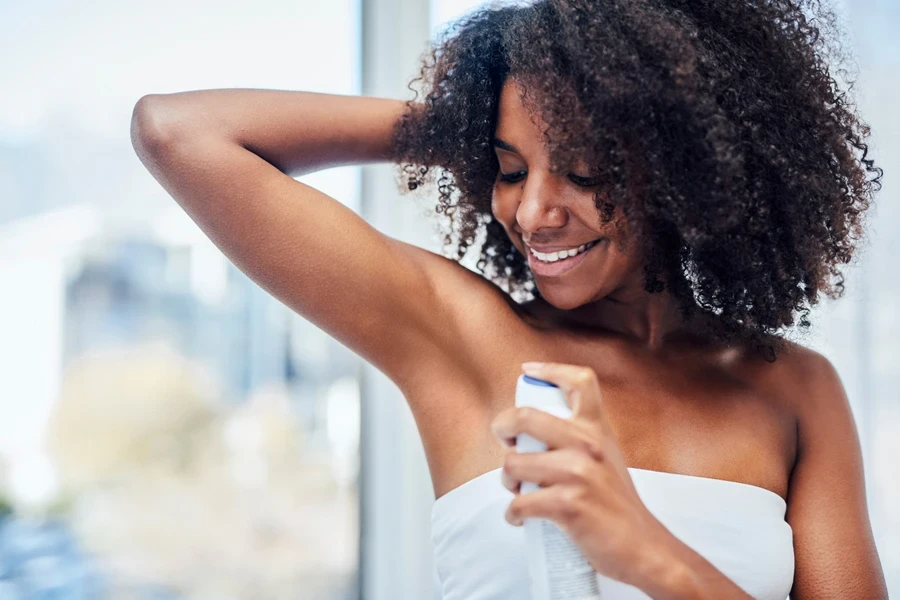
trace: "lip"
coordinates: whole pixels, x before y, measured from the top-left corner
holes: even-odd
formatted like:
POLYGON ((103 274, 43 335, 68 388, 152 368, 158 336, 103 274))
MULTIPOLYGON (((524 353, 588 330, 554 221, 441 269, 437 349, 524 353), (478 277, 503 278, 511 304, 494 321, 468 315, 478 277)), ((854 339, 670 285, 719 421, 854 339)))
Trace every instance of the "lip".
POLYGON ((545 263, 538 260, 526 246, 529 266, 533 272, 537 275, 548 277, 554 277, 559 276, 573 269, 579 264, 605 240, 605 238, 599 238, 590 249, 575 256, 564 259, 551 263, 545 263))
MULTIPOLYGON (((578 247, 583 244, 571 244, 567 246, 537 246, 525 243, 526 247, 531 248, 539 252, 544 253, 549 253, 563 250, 567 250, 578 247)), ((586 243, 598 242, 603 238, 597 238, 586 243)))

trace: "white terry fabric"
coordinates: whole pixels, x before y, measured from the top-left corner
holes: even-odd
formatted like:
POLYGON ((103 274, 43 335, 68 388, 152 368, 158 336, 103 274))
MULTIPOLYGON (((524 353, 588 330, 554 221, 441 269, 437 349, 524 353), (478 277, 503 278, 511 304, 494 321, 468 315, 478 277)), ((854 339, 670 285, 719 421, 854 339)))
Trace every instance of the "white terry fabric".
MULTIPOLYGON (((642 500, 652 514, 675 535, 757 600, 786 600, 792 586, 794 562, 792 529, 785 520, 786 503, 780 496, 769 490, 749 484, 703 477, 629 468, 632 479, 642 500)), ((440 580, 443 600, 529 600, 529 593, 524 528, 510 525, 503 516, 514 495, 501 484, 499 467, 468 481, 437 499, 432 508, 432 536, 437 570, 440 580)), ((651 597, 635 587, 598 575, 603 600, 644 600, 651 597)))

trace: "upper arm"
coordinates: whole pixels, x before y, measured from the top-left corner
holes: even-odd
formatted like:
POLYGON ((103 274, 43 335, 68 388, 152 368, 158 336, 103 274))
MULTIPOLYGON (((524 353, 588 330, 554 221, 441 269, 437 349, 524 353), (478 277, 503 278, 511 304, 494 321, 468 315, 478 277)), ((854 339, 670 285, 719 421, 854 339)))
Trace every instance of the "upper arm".
POLYGON ((855 423, 844 388, 833 365, 820 354, 808 350, 804 353, 802 370, 803 394, 797 400, 798 422, 798 445, 796 462, 791 476, 787 517, 794 534, 795 568, 794 584, 790 596, 792 600, 809 600, 827 598, 846 598, 887 599, 886 584, 875 545, 867 508, 861 450, 855 423))
POLYGON ((149 132, 135 137, 135 148, 150 172, 227 257, 262 288, 378 368, 403 389, 420 378, 426 364, 433 374, 442 369, 458 379, 466 376, 473 357, 460 349, 460 305, 473 305, 490 296, 489 283, 452 260, 380 233, 352 210, 322 192, 291 177, 239 144, 210 135, 172 140, 149 124, 149 132), (446 283, 450 281, 465 283, 450 293, 446 283))

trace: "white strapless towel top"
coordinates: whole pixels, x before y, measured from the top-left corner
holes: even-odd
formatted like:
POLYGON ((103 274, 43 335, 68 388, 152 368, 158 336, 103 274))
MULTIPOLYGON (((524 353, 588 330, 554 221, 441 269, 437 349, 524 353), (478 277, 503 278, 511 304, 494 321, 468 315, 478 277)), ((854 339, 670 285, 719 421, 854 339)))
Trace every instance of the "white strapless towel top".
MULTIPOLYGON (((635 487, 648 510, 676 536, 757 600, 786 600, 792 586, 794 562, 792 529, 785 520, 786 502, 777 494, 764 488, 744 483, 703 477, 629 468, 635 487)), ((437 499, 432 508, 432 535, 434 554, 443 600, 530 600, 524 528, 510 525, 503 516, 514 495, 501 484, 499 467, 468 481, 437 499)), ((603 600, 644 600, 650 597, 635 587, 598 575, 603 600)))

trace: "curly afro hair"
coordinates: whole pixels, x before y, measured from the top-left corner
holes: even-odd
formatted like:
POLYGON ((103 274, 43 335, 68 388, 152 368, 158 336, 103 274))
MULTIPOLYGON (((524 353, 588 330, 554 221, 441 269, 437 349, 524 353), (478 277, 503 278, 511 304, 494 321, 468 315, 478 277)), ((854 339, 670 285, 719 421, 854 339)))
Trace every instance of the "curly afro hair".
POLYGON ((542 0, 519 5, 495 5, 476 10, 446 29, 423 56, 420 75, 410 82, 424 81, 424 101, 409 100, 392 138, 401 189, 405 191, 436 181, 444 254, 460 261, 479 236, 484 240, 476 269, 519 302, 540 296, 529 267, 491 211, 491 198, 500 167, 492 146, 501 88, 510 75, 526 90, 523 102, 541 117, 552 170, 584 158, 600 182, 594 198, 603 223, 610 221, 617 206, 627 218, 645 258, 645 288, 650 294, 668 289, 685 317, 702 312, 712 338, 729 343, 744 341, 773 361, 782 341, 779 330, 796 323, 808 329, 809 306, 817 303, 820 291, 835 299, 845 292, 839 264, 848 263, 864 233, 862 217, 881 184, 882 171, 868 156, 869 127, 858 116, 852 98, 840 88, 830 69, 848 79, 835 14, 816 0, 542 0))

